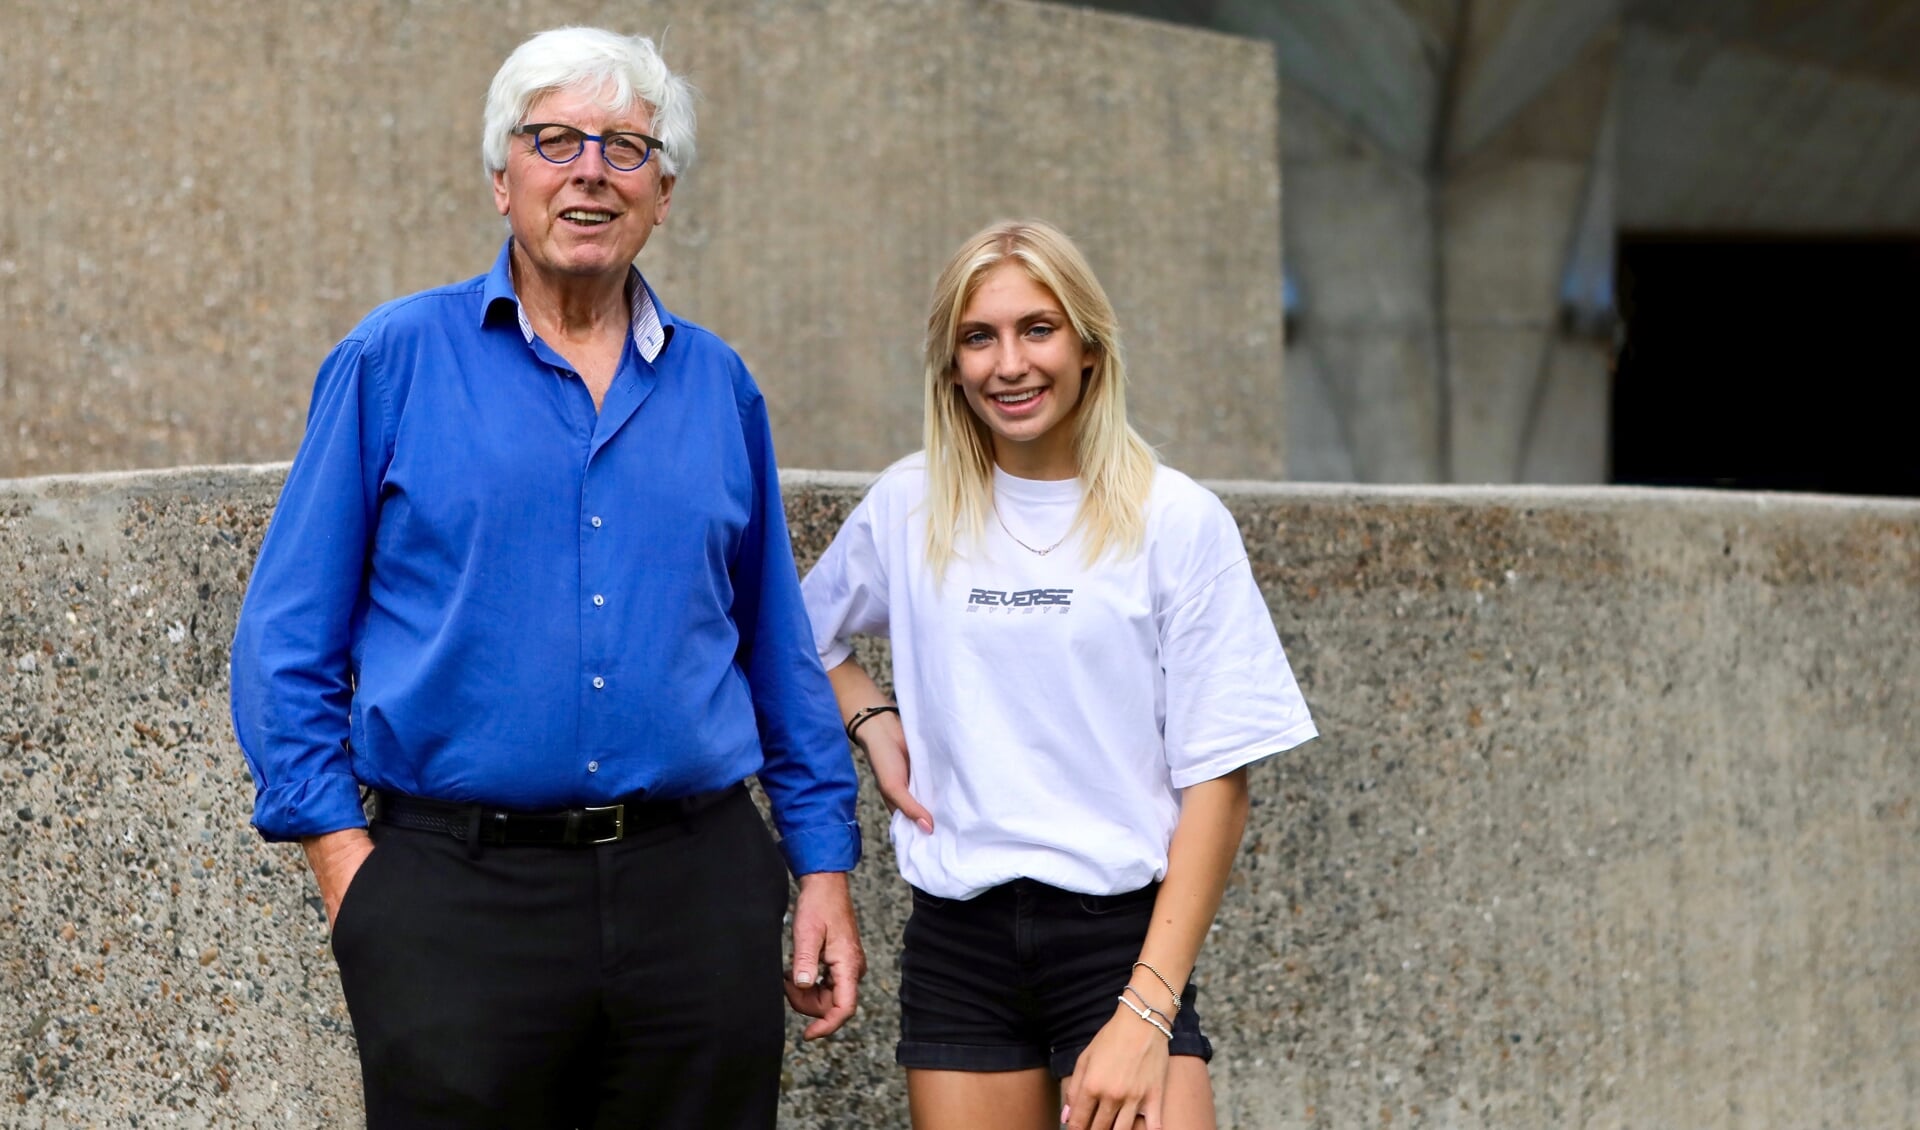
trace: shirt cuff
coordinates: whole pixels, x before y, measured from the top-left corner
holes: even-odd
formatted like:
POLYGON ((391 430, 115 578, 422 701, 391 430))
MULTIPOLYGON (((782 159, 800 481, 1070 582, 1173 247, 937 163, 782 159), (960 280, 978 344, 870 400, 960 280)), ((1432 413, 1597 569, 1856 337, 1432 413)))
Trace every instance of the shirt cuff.
POLYGON ((366 826, 367 822, 360 798, 360 782, 350 774, 334 773, 263 789, 256 798, 252 823, 268 842, 296 841, 304 837, 366 826))
POLYGON ((792 874, 796 876, 820 872, 844 872, 853 870, 861 856, 861 839, 858 823, 847 823, 814 827, 794 832, 783 837, 780 846, 792 874))

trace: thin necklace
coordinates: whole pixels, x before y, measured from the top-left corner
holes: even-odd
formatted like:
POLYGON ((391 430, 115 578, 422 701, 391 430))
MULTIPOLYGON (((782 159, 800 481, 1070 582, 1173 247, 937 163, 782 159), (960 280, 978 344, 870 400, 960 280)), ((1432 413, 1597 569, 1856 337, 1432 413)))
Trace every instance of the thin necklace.
POLYGON ((1027 543, 1016 535, 1008 528, 997 507, 997 499, 992 504, 996 519, 1005 533, 1021 547, 1038 556, 1044 557, 1060 546, 1073 533, 1071 524, 1068 531, 1052 544, 1044 548, 1038 548, 1027 543))

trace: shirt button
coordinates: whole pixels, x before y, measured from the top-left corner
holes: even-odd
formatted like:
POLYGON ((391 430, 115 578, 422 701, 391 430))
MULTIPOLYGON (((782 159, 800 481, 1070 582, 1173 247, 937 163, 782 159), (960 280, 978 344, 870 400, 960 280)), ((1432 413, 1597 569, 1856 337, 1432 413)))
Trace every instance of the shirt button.
POLYGON ((589 523, 595 528, 600 528, 603 524, 601 516, 592 516, 589 523))
POLYGON ((587 766, 587 770, 591 773, 597 773, 599 766, 597 760, 595 761, 590 761, 587 766))
POLYGON ((605 685, 605 680, 601 677, 597 676, 592 679, 592 686, 596 689, 603 689, 605 685))
POLYGON ((605 602, 604 596, 600 594, 595 594, 592 599, 594 606, 603 606, 605 602))

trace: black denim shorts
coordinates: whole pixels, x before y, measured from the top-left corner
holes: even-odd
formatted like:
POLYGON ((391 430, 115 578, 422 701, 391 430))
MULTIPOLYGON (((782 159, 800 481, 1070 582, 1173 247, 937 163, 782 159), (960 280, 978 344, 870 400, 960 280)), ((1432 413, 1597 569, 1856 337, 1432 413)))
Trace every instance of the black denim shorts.
MULTIPOLYGON (((970 900, 945 900, 916 889, 901 948, 901 1035, 895 1061, 905 1068, 991 1072, 1047 1067, 1056 1079, 1071 1075, 1080 1054, 1114 1014, 1149 926, 1158 884, 1113 896, 1080 895, 1023 878, 994 888, 970 900)), ((1211 1060, 1212 1046, 1201 1030, 1194 986, 1188 984, 1173 1026, 1171 1053, 1211 1060)))

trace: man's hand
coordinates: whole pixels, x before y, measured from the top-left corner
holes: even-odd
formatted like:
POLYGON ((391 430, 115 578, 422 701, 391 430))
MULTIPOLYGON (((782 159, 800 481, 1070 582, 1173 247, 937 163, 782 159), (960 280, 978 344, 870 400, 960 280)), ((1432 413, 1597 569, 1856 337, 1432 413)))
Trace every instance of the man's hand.
POLYGON ((800 876, 793 926, 793 964, 784 986, 790 1005, 797 1013, 816 1018, 802 1033, 807 1040, 819 1039, 837 1031, 856 1010, 859 981, 866 971, 866 960, 859 941, 847 874, 843 872, 821 872, 800 876))
POLYGON ((316 877, 324 903, 329 931, 333 926, 343 898, 358 870, 374 849, 373 840, 363 827, 302 838, 302 842, 309 865, 316 877))

